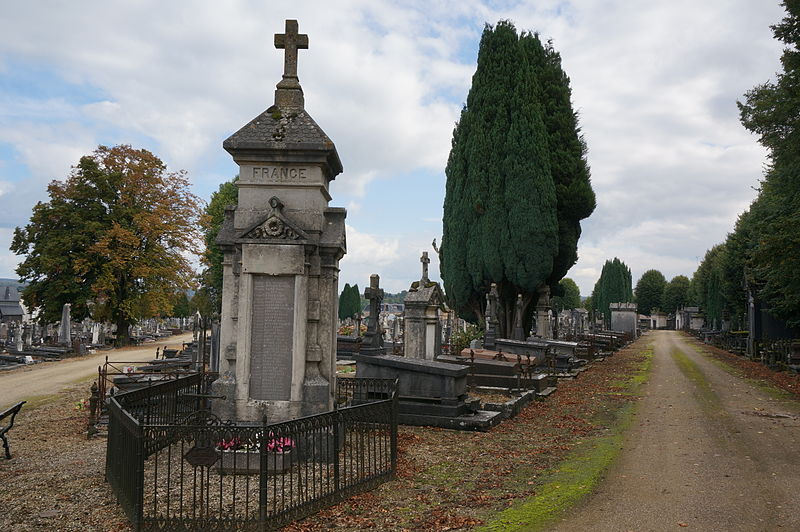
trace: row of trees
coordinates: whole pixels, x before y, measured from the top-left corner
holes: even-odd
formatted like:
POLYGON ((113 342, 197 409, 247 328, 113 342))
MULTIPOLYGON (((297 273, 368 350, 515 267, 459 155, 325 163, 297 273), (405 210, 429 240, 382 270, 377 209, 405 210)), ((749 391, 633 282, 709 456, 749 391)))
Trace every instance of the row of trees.
POLYGON ((610 320, 609 304, 620 302, 636 302, 638 312, 645 315, 649 315, 654 311, 661 311, 671 313, 694 302, 695 298, 691 289, 689 280, 686 276, 678 275, 668 282, 665 277, 660 271, 653 269, 646 271, 640 278, 633 289, 631 272, 625 263, 615 257, 613 260, 607 260, 603 267, 600 277, 596 283, 591 296, 587 301, 586 308, 603 314, 606 319, 610 320))
POLYGON ((548 286, 553 294, 560 295, 560 281, 577 259, 577 242, 581 231, 579 222, 593 212, 595 203, 586 156, 586 149, 571 102, 569 79, 561 67, 561 57, 550 42, 542 43, 537 34, 524 32, 520 35, 510 21, 502 21, 493 27, 486 25, 481 39, 476 69, 466 103, 453 133, 452 146, 445 172, 447 177, 440 259, 442 276, 450 304, 468 321, 484 322, 485 296, 492 282, 497 284, 499 295, 499 335, 510 331, 515 319, 517 294, 523 294, 523 323, 528 328, 539 290, 548 286))
POLYGON ((800 216, 800 79, 800 2, 783 1, 786 16, 780 23, 771 27, 776 38, 785 45, 781 60, 783 71, 776 73, 776 80, 759 85, 746 93, 744 102, 738 102, 742 125, 759 137, 759 141, 768 151, 768 163, 755 200, 745 212, 740 215, 732 231, 723 242, 708 251, 692 279, 693 291, 710 324, 718 325, 724 315, 730 318, 734 327, 743 325, 748 290, 763 302, 770 313, 793 327, 800 327, 800 232, 797 225, 800 216))

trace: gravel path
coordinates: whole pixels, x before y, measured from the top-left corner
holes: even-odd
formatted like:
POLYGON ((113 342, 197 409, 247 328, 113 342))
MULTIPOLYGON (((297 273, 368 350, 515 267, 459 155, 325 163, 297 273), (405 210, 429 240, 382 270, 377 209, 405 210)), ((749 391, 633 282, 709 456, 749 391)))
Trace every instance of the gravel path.
POLYGON ((67 359, 56 362, 47 362, 17 369, 0 372, 0 411, 20 401, 57 393, 71 384, 85 380, 97 375, 98 367, 104 363, 106 354, 110 362, 144 362, 154 359, 157 348, 167 345, 180 348, 183 342, 189 342, 192 337, 192 332, 167 338, 155 343, 97 352, 86 356, 67 359))
POLYGON ((655 349, 652 373, 634 422, 626 438, 621 455, 595 494, 553 529, 557 531, 660 531, 689 529, 707 531, 755 531, 800 530, 800 513, 796 511, 797 495, 800 491, 800 407, 796 401, 769 394, 745 380, 730 374, 693 348, 698 342, 675 331, 654 331, 655 349))

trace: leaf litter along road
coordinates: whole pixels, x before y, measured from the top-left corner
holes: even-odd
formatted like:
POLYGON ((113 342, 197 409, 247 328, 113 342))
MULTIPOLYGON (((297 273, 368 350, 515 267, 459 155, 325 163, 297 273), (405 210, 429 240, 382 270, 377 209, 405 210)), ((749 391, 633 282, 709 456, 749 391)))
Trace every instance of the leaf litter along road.
MULTIPOLYGON (((629 392, 631 382, 647 362, 646 338, 594 366, 575 381, 559 382, 559 391, 546 401, 530 405, 516 419, 507 421, 487 433, 471 433, 419 427, 400 427, 398 478, 374 491, 357 496, 291 526, 287 530, 471 530, 491 521, 498 513, 536 494, 544 474, 574 449, 580 449, 594 435, 606 432, 601 417, 606 417, 637 398, 629 392)), ((0 485, 14 486, 14 490, 0 490, 0 530, 12 532, 47 530, 117 531, 131 530, 103 477, 105 438, 85 440, 86 413, 75 409, 76 402, 87 397, 88 381, 67 387, 48 405, 24 410, 11 434, 13 461, 0 461, 0 485)))
MULTIPOLYGON (((795 397, 772 392, 721 367, 714 359, 721 359, 738 368, 748 367, 732 357, 707 348, 694 339, 673 331, 654 331, 655 351, 652 373, 634 423, 624 442, 624 449, 595 494, 552 530, 559 531, 585 530, 608 531, 628 530, 659 531, 683 528, 706 531, 745 531, 800 530, 800 517, 796 511, 796 495, 800 490, 800 445, 800 407, 795 397)), ((784 375, 779 379, 767 377, 768 381, 779 380, 796 390, 797 378, 784 375)), ((749 377, 759 374, 750 366, 749 377)))

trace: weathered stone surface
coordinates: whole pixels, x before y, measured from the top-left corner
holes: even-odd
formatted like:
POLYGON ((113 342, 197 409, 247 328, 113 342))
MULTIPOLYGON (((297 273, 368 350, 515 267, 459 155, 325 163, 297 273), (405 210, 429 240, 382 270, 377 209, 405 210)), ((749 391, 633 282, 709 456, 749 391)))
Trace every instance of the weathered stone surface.
POLYGON ((217 242, 224 253, 222 314, 220 322, 221 376, 214 389, 226 390, 227 404, 216 407, 220 417, 259 422, 265 414, 271 423, 332 408, 335 385, 335 329, 337 324, 338 264, 345 252, 345 209, 329 207, 328 184, 343 170, 334 144, 303 108, 303 94, 297 76, 297 50, 307 48, 308 37, 298 33, 297 21, 287 21, 285 34, 276 35, 276 46, 286 50, 284 76, 277 86, 275 103, 222 143, 239 166, 238 205, 228 209, 217 242))
POLYGON ((253 318, 251 332, 250 397, 259 400, 290 400, 292 360, 292 344, 294 297, 294 276, 276 276, 256 275, 253 279, 253 301, 252 306, 253 318))

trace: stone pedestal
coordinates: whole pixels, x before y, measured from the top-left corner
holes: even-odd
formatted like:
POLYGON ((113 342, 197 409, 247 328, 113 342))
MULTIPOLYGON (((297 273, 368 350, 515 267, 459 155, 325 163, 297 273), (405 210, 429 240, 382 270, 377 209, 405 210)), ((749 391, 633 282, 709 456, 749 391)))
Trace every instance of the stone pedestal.
POLYGON ((220 325, 220 379, 213 384, 214 392, 228 397, 214 408, 219 417, 244 421, 260 421, 265 414, 270 423, 325 411, 333 407, 338 293, 338 264, 345 252, 345 209, 329 207, 329 182, 343 170, 335 146, 303 108, 302 90, 296 76, 296 54, 306 36, 297 35, 297 21, 287 21, 286 34, 281 35, 280 46, 287 48, 287 71, 278 87, 274 104, 222 143, 239 167, 238 206, 226 208, 224 224, 216 241, 224 252, 223 297, 220 325))
POLYGON ((418 359, 433 360, 441 354, 441 335, 440 311, 444 310, 444 294, 438 283, 429 280, 427 273, 427 253, 423 253, 422 261, 424 266, 422 280, 413 282, 404 300, 404 309, 406 334, 404 344, 404 357, 418 359))

